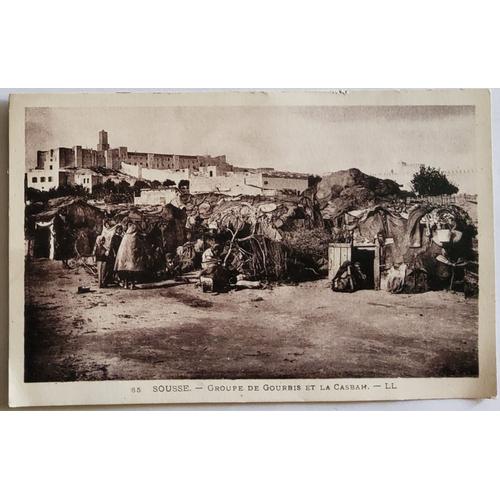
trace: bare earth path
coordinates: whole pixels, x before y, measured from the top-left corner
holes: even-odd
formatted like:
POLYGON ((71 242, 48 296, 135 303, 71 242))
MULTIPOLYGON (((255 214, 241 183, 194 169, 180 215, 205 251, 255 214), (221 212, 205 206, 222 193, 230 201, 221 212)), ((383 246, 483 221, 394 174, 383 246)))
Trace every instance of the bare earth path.
POLYGON ((462 294, 434 292, 418 295, 396 295, 368 290, 350 294, 332 294, 326 280, 264 290, 246 290, 217 295, 204 294, 193 285, 147 290, 97 289, 96 281, 83 270, 64 270, 59 262, 38 260, 27 265, 26 311, 30 322, 26 338, 26 380, 33 382, 113 379, 244 378, 414 377, 477 376, 477 299, 464 299, 462 294), (93 292, 85 294, 76 294, 78 285, 90 286, 93 292))

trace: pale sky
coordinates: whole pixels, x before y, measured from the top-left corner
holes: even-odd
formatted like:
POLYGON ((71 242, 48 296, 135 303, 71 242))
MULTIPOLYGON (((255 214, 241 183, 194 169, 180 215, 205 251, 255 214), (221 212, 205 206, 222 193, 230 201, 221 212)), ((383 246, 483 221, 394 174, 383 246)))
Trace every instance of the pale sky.
POLYGON ((401 161, 424 163, 443 169, 474 169, 475 148, 474 127, 474 106, 333 106, 301 107, 238 107, 74 108, 27 108, 26 115, 27 168, 36 164, 36 151, 78 145, 95 148, 98 141, 98 130, 108 130, 108 139, 111 147, 126 146, 132 151, 163 153, 226 155, 231 164, 246 167, 272 167, 276 169, 319 174, 349 168, 358 168, 367 173, 375 174, 390 170, 401 161))

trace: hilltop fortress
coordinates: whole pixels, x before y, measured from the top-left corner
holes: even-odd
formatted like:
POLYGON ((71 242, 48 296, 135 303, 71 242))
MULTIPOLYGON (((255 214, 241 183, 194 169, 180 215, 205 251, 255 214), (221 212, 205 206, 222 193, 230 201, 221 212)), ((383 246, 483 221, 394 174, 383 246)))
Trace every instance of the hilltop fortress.
POLYGON ((26 177, 27 187, 45 191, 67 184, 79 184, 91 191, 95 185, 102 183, 108 172, 110 177, 118 171, 135 180, 157 181, 161 183, 169 180, 177 184, 182 180, 189 180, 191 192, 204 192, 217 191, 232 194, 272 194, 280 190, 290 190, 296 192, 301 192, 308 188, 308 175, 289 172, 277 171, 272 168, 248 168, 238 167, 228 163, 225 155, 212 157, 207 155, 184 155, 164 153, 131 152, 124 146, 111 148, 108 141, 108 133, 102 129, 99 133, 99 140, 96 149, 88 149, 81 146, 63 147, 37 152, 37 165, 33 168, 29 168, 26 177))

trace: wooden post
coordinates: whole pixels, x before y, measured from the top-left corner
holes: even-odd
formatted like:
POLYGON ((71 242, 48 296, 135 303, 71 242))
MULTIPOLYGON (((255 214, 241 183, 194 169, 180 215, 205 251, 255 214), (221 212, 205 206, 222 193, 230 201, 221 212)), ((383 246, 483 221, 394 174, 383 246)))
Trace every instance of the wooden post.
POLYGON ((377 237, 375 241, 374 270, 374 289, 379 291, 380 287, 380 244, 377 237))

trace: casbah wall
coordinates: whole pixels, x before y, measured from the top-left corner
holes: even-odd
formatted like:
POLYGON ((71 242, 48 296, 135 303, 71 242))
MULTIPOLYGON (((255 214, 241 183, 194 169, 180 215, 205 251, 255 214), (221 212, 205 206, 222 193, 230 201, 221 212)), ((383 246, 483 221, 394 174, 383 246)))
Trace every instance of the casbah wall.
POLYGON ((308 179, 306 178, 280 177, 265 176, 264 175, 262 179, 263 183, 263 187, 269 189, 282 190, 284 189, 297 191, 302 192, 308 188, 308 179))
POLYGON ((134 197, 134 205, 163 205, 171 203, 179 197, 178 189, 162 189, 158 190, 141 190, 140 196, 134 197))

